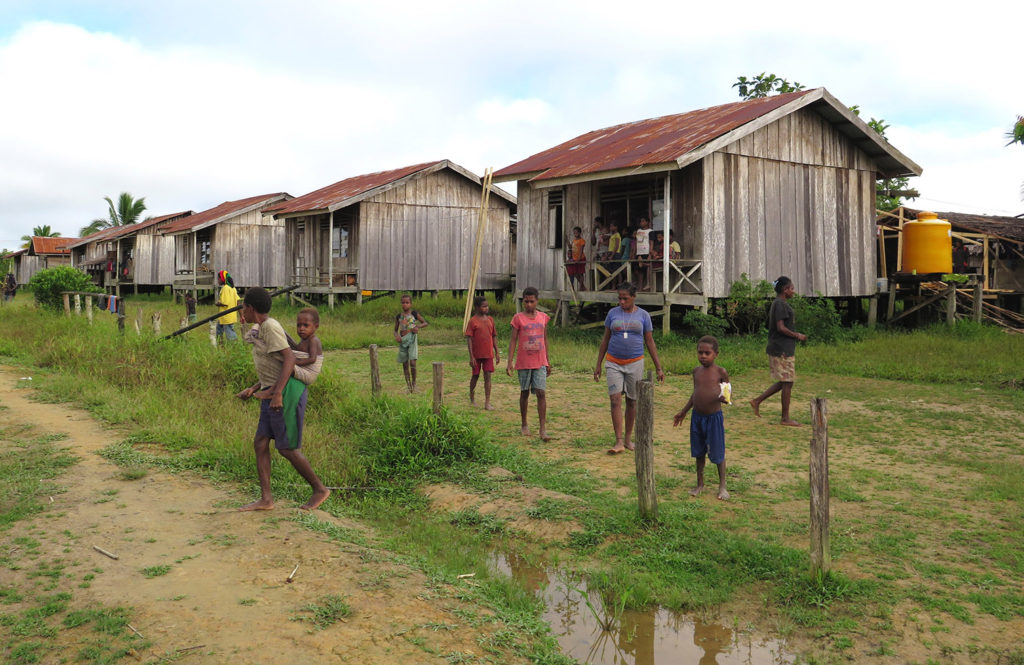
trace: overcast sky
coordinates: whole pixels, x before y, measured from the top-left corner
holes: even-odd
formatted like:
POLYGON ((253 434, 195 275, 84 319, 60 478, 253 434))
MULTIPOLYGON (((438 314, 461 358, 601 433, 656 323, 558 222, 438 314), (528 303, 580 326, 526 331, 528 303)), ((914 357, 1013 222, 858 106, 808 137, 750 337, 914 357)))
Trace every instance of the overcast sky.
POLYGON ((296 196, 353 175, 446 158, 481 174, 487 166, 499 168, 594 128, 737 101, 735 77, 768 71, 811 87, 824 86, 844 104, 861 106, 863 116, 885 119, 891 144, 923 167, 924 175, 911 181, 923 194, 913 205, 939 210, 1017 215, 1023 212, 1024 146, 1005 147, 1005 134, 1024 107, 1019 51, 1024 4, 980 1, 962 4, 963 13, 943 13, 938 3, 754 3, 534 2, 389 2, 190 0, 156 3, 127 0, 1 0, 0 13, 0 248, 13 248, 36 225, 47 224, 67 237, 107 211, 102 197, 126 191, 145 199, 151 215, 209 208, 224 201, 284 190, 296 196))

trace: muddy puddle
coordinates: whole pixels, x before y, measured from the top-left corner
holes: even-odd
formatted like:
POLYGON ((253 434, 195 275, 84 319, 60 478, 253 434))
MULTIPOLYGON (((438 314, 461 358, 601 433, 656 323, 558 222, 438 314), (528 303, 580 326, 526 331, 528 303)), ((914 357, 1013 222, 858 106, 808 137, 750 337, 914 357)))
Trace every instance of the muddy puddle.
POLYGON ((625 610, 617 620, 611 619, 611 630, 605 630, 601 624, 615 614, 604 609, 599 593, 588 593, 584 582, 570 581, 560 572, 530 564, 514 554, 493 553, 490 562, 493 568, 520 581, 545 603, 544 619, 548 621, 564 653, 588 665, 661 665, 687 663, 706 665, 791 665, 796 657, 786 652, 783 642, 712 623, 706 623, 688 616, 662 609, 642 611, 625 610))

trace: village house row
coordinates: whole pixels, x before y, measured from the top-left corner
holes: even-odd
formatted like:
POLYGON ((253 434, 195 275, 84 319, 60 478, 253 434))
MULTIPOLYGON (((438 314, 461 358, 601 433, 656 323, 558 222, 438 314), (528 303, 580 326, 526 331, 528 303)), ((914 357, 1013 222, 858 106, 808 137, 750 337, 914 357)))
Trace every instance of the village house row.
MULTIPOLYGON (((477 288, 519 291, 529 285, 557 301, 615 302, 615 284, 641 277, 648 283, 637 301, 667 315, 673 306, 706 307, 708 299, 726 297, 731 284, 745 274, 754 280, 790 275, 801 293, 847 298, 874 295, 880 274, 875 182, 881 178, 920 175, 922 170, 822 87, 624 124, 590 132, 494 172, 494 182, 516 181, 518 199, 496 186, 491 192, 477 288), (652 231, 670 230, 679 251, 665 251, 639 276, 634 262, 601 260, 596 254, 594 226, 597 218, 626 231, 646 217, 652 231), (579 226, 587 244, 581 278, 570 279, 572 228, 579 226)), ((431 291, 468 288, 481 199, 481 178, 455 163, 443 160, 348 178, 297 198, 285 193, 270 193, 226 202, 206 211, 171 213, 130 226, 110 228, 82 239, 36 238, 31 248, 18 253, 18 281, 23 284, 39 268, 65 261, 80 268, 111 293, 137 292, 170 287, 176 291, 213 289, 214 274, 228 269, 238 287, 299 285, 296 292, 329 302, 374 291, 431 291)), ((669 250, 669 234, 660 234, 665 250, 669 250)), ((976 218, 981 226, 996 218, 976 218)))

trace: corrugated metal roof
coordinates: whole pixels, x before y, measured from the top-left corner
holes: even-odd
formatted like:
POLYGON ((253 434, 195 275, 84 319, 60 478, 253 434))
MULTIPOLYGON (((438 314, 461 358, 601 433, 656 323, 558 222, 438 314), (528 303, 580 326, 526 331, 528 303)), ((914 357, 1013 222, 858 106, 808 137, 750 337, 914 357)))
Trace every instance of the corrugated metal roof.
POLYGON ((446 160, 442 160, 409 166, 397 169, 361 175, 343 180, 267 209, 268 212, 272 212, 277 216, 284 214, 324 211, 330 208, 335 209, 348 200, 367 193, 372 190, 392 183, 426 169, 439 165, 446 160))
POLYGON ((67 246, 79 240, 79 238, 45 237, 33 236, 31 252, 36 255, 47 254, 69 254, 70 250, 67 246))
POLYGON ((234 201, 228 201, 212 208, 201 212, 192 214, 179 220, 173 221, 161 228, 161 232, 165 234, 188 231, 200 226, 234 215, 247 208, 258 205, 262 202, 271 202, 281 197, 288 196, 284 193, 275 193, 251 197, 234 201))
POLYGON ((881 169, 894 174, 920 172, 919 167, 897 151, 822 88, 818 88, 745 101, 736 102, 689 112, 627 123, 587 133, 496 171, 495 178, 506 180, 519 176, 535 181, 541 181, 664 164, 674 168, 671 164, 716 139, 792 102, 812 104, 842 132, 853 137, 860 147, 879 162, 881 169))
MULTIPOLYGON (((955 228, 973 232, 1000 236, 1012 240, 1024 242, 1024 219, 1015 217, 986 215, 966 213, 930 211, 935 213, 939 219, 948 221, 955 228)), ((903 206, 904 216, 908 222, 914 220, 921 211, 903 206)), ((887 216, 878 217, 878 223, 896 227, 898 222, 892 218, 887 216)))
POLYGON ((153 217, 134 224, 106 228, 82 238, 66 247, 70 249, 102 240, 107 241, 122 237, 181 217, 191 215, 193 211, 183 211, 175 213, 153 217))
POLYGON ((495 173, 495 177, 541 172, 533 180, 540 180, 670 162, 720 136, 810 92, 802 91, 746 101, 742 101, 689 112, 627 123, 590 132, 501 169, 495 173))

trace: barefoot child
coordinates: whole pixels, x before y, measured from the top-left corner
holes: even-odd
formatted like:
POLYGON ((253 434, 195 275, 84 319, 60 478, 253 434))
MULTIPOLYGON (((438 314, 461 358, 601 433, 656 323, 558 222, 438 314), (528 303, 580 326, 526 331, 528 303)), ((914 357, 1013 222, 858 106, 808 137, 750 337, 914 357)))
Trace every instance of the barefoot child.
POLYGON ((489 306, 485 298, 478 296, 474 298, 474 315, 470 320, 465 333, 467 340, 472 375, 469 389, 470 403, 475 405, 475 390, 481 371, 484 375, 485 399, 484 410, 493 410, 490 402, 491 396, 491 378, 495 365, 500 364, 500 359, 496 339, 496 332, 493 320, 489 315, 489 306))
POLYGON ((254 343, 252 353, 259 381, 236 395, 244 401, 254 396, 261 400, 260 416, 254 440, 254 446, 261 498, 240 508, 244 511, 269 510, 274 507, 270 481, 271 461, 269 443, 272 438, 278 451, 311 486, 312 496, 300 508, 308 510, 317 509, 330 494, 330 490, 320 481, 300 449, 307 395, 306 386, 291 376, 295 360, 283 329, 278 321, 268 316, 272 302, 269 294, 265 289, 255 287, 247 289, 243 302, 242 320, 260 325, 257 334, 258 343, 254 343))
POLYGON ((527 412, 529 397, 531 391, 536 395, 539 420, 539 433, 541 440, 546 442, 551 440, 546 431, 546 378, 551 372, 547 353, 546 334, 546 327, 549 317, 544 313, 537 310, 538 289, 528 286, 523 292, 522 305, 523 311, 516 314, 511 321, 512 330, 506 370, 508 375, 512 375, 513 361, 517 370, 521 390, 520 397, 521 433, 525 436, 530 436, 530 431, 527 422, 527 412))
POLYGON ((428 326, 428 322, 416 311, 412 309, 412 297, 408 294, 403 294, 400 300, 402 309, 395 317, 394 336, 399 345, 398 362, 402 363, 408 391, 411 393, 416 391, 416 382, 417 378, 416 361, 418 357, 418 331, 428 326))
POLYGON ((693 409, 690 432, 691 454, 696 460, 697 484, 690 494, 698 497, 704 489, 704 470, 707 456, 717 466, 719 478, 718 499, 726 500, 730 497, 726 489, 725 439, 724 418, 720 404, 730 402, 729 394, 731 388, 727 371, 714 363, 718 353, 718 342, 714 337, 706 336, 698 340, 697 353, 700 365, 692 371, 694 388, 692 395, 684 406, 674 417, 672 425, 677 426, 683 422, 689 410, 693 409))

